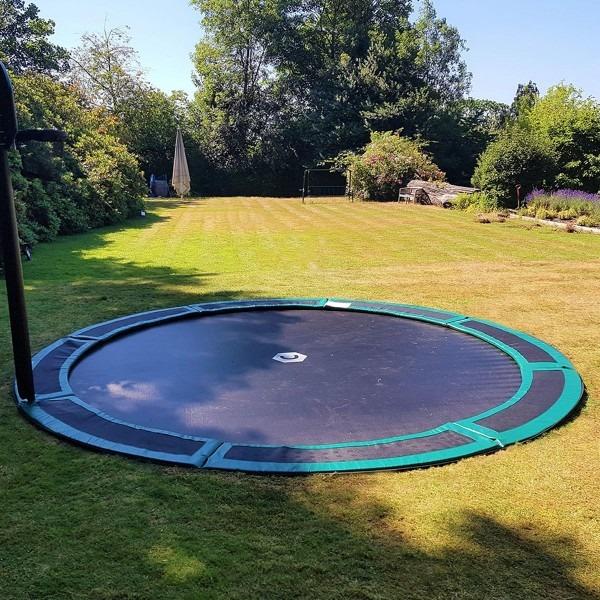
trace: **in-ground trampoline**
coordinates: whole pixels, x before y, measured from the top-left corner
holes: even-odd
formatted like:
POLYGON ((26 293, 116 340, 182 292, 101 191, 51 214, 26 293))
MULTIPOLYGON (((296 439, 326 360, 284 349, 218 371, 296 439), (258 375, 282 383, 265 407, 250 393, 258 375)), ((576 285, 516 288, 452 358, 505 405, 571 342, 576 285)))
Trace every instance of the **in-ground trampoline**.
POLYGON ((539 435, 566 417, 582 399, 582 382, 570 362, 559 351, 534 338, 493 323, 433 309, 386 303, 320 299, 308 300, 286 299, 199 304, 133 315, 82 329, 46 348, 34 358, 36 402, 19 401, 20 408, 30 419, 53 433, 91 447, 149 459, 204 468, 286 473, 403 468, 441 463, 492 450, 539 435))

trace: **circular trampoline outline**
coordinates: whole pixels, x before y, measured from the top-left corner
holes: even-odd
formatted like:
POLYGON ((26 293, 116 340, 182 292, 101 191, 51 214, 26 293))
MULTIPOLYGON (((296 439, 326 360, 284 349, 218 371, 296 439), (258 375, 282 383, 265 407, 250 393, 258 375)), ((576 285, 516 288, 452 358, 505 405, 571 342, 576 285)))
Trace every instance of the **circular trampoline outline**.
POLYGON ((442 310, 403 304, 322 298, 318 299, 284 299, 214 302, 143 312, 89 326, 55 342, 33 356, 34 373, 49 380, 32 404, 21 399, 15 386, 17 404, 26 417, 49 432, 88 447, 161 462, 204 468, 274 473, 297 473, 402 469, 446 463, 466 457, 489 452, 538 436, 564 420, 579 404, 584 392, 582 380, 569 360, 551 345, 529 335, 492 322, 442 310), (69 375, 74 366, 88 353, 124 335, 159 324, 213 314, 288 309, 325 310, 363 312, 422 321, 474 336, 495 347, 513 359, 520 371, 521 383, 516 393, 497 406, 476 415, 420 432, 378 439, 309 445, 277 446, 265 444, 234 443, 142 426, 106 414, 78 398, 70 387, 69 375), (563 383, 559 396, 545 399, 542 411, 513 427, 495 429, 480 423, 512 408, 520 410, 537 377, 544 377, 544 373, 561 373, 563 383), (75 412, 84 416, 77 423, 96 423, 95 428, 109 433, 98 436, 80 425, 76 427, 65 416, 75 412), (386 454, 397 445, 397 456, 360 457, 361 452, 368 454, 369 449, 386 448, 386 454), (460 438, 460 444, 435 449, 435 440, 445 436, 460 438), (421 443, 430 448, 423 451, 402 450, 403 444, 410 448, 421 443), (344 460, 344 451, 357 456, 344 460))

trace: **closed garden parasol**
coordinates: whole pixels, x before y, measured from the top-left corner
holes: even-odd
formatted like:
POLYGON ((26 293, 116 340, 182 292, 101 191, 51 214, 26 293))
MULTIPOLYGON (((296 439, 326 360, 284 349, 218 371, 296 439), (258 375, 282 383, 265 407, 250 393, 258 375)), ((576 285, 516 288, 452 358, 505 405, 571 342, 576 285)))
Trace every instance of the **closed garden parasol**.
POLYGON ((190 192, 190 177, 181 130, 178 127, 176 138, 174 162, 172 180, 172 184, 178 196, 182 197, 190 192))

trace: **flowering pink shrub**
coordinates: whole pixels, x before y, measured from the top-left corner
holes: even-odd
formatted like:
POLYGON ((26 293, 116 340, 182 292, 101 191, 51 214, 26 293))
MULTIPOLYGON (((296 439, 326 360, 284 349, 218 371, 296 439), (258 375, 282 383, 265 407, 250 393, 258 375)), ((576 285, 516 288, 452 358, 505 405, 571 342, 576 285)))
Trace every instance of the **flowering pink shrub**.
POLYGON ((397 198, 399 188, 407 184, 410 180, 417 179, 432 181, 444 181, 445 175, 431 160, 424 152, 424 143, 401 136, 392 132, 373 132, 371 136, 371 140, 361 154, 345 153, 336 158, 337 165, 342 165, 352 172, 353 187, 356 194, 366 199, 375 199, 388 200, 397 198))

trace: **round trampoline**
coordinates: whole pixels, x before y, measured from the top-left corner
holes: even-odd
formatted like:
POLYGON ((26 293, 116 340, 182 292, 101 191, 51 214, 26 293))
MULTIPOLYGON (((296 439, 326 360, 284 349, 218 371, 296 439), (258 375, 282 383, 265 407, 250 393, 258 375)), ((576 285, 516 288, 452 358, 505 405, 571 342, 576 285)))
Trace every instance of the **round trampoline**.
POLYGON ((402 468, 438 464, 497 449, 539 435, 565 418, 582 399, 583 384, 570 362, 554 348, 530 336, 492 323, 435 309, 387 303, 323 299, 297 300, 284 299, 200 304, 136 314, 82 329, 49 346, 34 357, 35 403, 17 397, 20 409, 34 422, 55 434, 97 449, 201 468, 285 473, 402 468))

